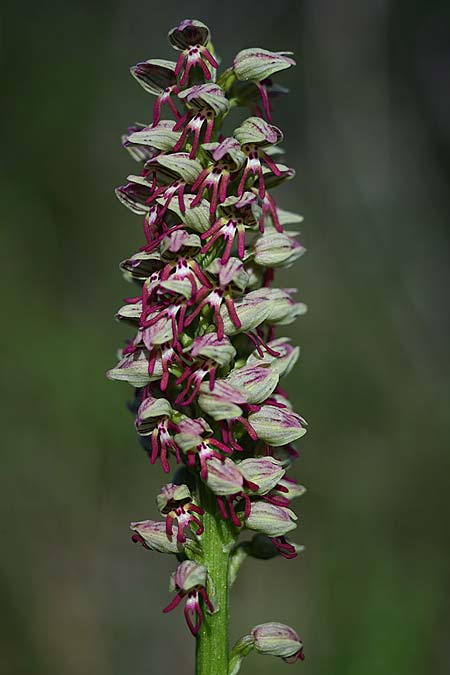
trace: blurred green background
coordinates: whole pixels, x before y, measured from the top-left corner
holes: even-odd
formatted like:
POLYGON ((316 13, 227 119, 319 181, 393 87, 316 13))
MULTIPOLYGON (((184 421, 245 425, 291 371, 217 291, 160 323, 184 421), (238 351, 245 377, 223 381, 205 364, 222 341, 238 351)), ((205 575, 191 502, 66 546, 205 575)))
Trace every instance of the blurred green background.
POLYGON ((112 190, 134 166, 118 141, 129 122, 149 120, 151 99, 128 75, 128 66, 147 57, 174 58, 166 40, 166 31, 186 15, 206 21, 225 64, 244 46, 295 51, 299 65, 278 78, 293 93, 279 102, 274 122, 285 129, 289 163, 297 169, 297 180, 282 189, 282 206, 305 214, 302 240, 310 252, 277 281, 298 286, 311 311, 288 332, 302 345, 302 358, 287 385, 296 407, 311 423, 295 476, 309 487, 298 507, 301 519, 296 539, 306 544, 305 556, 293 561, 249 562, 232 596, 232 637, 236 639, 258 622, 278 620, 294 624, 305 642, 306 662, 290 667, 274 659, 250 656, 241 672, 251 675, 300 671, 306 675, 424 675, 449 673, 448 556, 450 548, 447 504, 449 470, 448 309, 450 130, 450 7, 448 2, 371 0, 363 2, 241 0, 235 3, 127 2, 91 0, 5 4, 1 10, 2 115, 1 190, 2 195, 3 347, 0 597, 0 671, 9 675, 187 675, 193 673, 194 646, 179 611, 164 618, 160 610, 168 601, 167 579, 175 561, 131 545, 127 528, 130 520, 156 517, 154 494, 165 476, 159 468, 150 469, 125 406, 129 388, 105 380, 103 372, 115 362, 115 350, 128 331, 114 323, 113 314, 129 290, 118 271, 118 262, 142 244, 141 221, 118 204, 112 190))

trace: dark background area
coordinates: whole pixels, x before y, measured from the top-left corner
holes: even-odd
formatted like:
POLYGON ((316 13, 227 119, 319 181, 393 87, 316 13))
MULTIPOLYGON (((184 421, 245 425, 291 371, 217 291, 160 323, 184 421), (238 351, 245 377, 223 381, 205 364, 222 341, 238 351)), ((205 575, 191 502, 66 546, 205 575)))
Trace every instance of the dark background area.
POLYGON ((297 670, 305 675, 443 675, 449 671, 448 554, 450 548, 447 505, 449 468, 448 307, 450 128, 450 7, 448 2, 371 0, 364 2, 242 0, 236 3, 79 1, 23 2, 3 5, 1 30, 2 102, 1 198, 2 304, 2 451, 0 590, 0 670, 10 675, 160 675, 193 673, 194 646, 179 611, 164 618, 160 610, 168 601, 167 581, 175 561, 130 544, 128 522, 157 516, 154 495, 165 477, 159 467, 151 469, 139 446, 125 402, 131 390, 103 377, 127 331, 114 322, 113 314, 129 291, 118 270, 118 262, 142 244, 141 222, 119 204, 112 193, 134 166, 120 146, 120 135, 131 121, 149 121, 152 100, 128 74, 128 66, 150 57, 174 58, 165 33, 182 18, 197 17, 210 25, 215 45, 225 64, 244 46, 295 51, 299 65, 278 77, 292 94, 279 102, 273 121, 285 130, 288 163, 297 169, 297 179, 281 190, 281 205, 305 214, 302 240, 309 254, 277 277, 280 284, 298 286, 311 311, 288 331, 302 346, 302 358, 286 385, 296 407, 311 424, 295 474, 309 489, 297 507, 301 520, 295 538, 306 545, 306 553, 294 561, 249 562, 244 568, 232 597, 232 636, 234 640, 259 622, 277 620, 293 624, 305 641, 307 661, 294 667, 260 656, 249 657, 241 673, 265 675, 297 670))

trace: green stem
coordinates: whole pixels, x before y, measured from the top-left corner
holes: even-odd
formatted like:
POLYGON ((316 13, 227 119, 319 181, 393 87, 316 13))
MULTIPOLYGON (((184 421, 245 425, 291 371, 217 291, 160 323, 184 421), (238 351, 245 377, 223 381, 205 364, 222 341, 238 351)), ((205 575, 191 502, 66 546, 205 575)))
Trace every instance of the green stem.
POLYGON ((204 527, 204 532, 202 536, 203 562, 207 568, 210 585, 208 589, 215 609, 213 615, 205 612, 204 621, 197 637, 196 664, 196 675, 228 675, 229 657, 229 638, 228 634, 229 614, 229 583, 228 578, 230 554, 230 550, 234 541, 234 536, 230 526, 219 514, 215 495, 202 483, 199 488, 199 501, 201 506, 205 511, 202 519, 204 527))

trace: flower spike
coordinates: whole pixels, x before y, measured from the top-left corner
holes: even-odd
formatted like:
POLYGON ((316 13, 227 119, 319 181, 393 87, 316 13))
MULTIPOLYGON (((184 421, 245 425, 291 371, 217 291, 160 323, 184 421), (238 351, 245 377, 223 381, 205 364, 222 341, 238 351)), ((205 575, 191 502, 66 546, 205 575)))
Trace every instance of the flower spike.
POLYGON ((162 519, 131 522, 132 540, 148 550, 175 555, 179 563, 169 582, 174 596, 163 612, 168 613, 183 603, 187 627, 197 641, 198 673, 212 672, 216 675, 236 675, 244 657, 252 651, 277 656, 290 663, 303 658, 303 645, 293 628, 274 622, 258 625, 229 652, 226 637, 229 589, 245 558, 293 560, 303 548, 288 538, 299 522, 291 504, 306 490, 290 474, 298 452, 294 445, 306 432, 306 422, 292 407, 281 379, 292 371, 300 351, 279 329, 306 313, 306 305, 296 297, 297 289, 272 286, 276 269, 292 266, 305 251, 294 228, 303 218, 281 208, 273 195, 274 188, 295 176, 295 171, 278 161, 283 133, 272 121, 273 98, 286 91, 272 79, 295 64, 291 54, 252 47, 239 52, 229 68, 220 73, 208 26, 196 19, 185 19, 169 32, 169 44, 179 53, 176 60, 150 58, 131 67, 131 75, 155 100, 149 120, 131 125, 121 139, 135 166, 116 192, 119 201, 142 220, 143 237, 139 250, 129 252, 120 265, 124 278, 133 285, 115 316, 134 331, 119 351, 117 364, 108 371, 107 378, 127 382, 133 392, 129 406, 140 442, 151 463, 169 475, 155 500, 162 519), (245 108, 232 135, 223 124, 231 109, 245 108), (204 663, 211 649, 210 641, 214 639, 214 665, 204 663), (242 530, 248 530, 243 542, 237 542, 242 530))

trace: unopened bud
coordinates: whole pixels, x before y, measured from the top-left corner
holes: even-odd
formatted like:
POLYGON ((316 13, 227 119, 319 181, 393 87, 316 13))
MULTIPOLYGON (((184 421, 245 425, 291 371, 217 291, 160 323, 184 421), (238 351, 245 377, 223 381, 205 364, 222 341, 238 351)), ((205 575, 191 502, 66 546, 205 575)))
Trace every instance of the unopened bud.
POLYGON ((290 664, 298 659, 303 660, 303 644, 294 629, 284 624, 276 622, 271 622, 256 626, 252 629, 251 634, 253 638, 255 650, 261 654, 281 657, 290 664))

